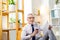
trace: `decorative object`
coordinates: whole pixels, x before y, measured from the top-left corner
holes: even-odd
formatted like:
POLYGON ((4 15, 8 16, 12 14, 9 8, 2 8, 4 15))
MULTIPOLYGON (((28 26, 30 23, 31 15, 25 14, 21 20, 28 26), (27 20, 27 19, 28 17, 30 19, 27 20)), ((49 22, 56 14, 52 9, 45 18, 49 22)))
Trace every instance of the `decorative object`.
POLYGON ((15 11, 15 5, 14 0, 9 0, 9 11, 15 11))
POLYGON ((55 9, 54 14, 55 12, 55 18, 59 18, 60 10, 60 9, 55 9))
POLYGON ((38 15, 40 15, 40 10, 38 10, 38 15))
POLYGON ((60 8, 60 4, 59 0, 56 0, 54 7, 56 10, 56 8, 60 8))
POLYGON ((59 0, 56 0, 54 7, 54 10, 55 18, 59 18, 60 8, 60 4, 59 0))
POLYGON ((60 3, 58 1, 60 0, 56 0, 56 4, 60 3))

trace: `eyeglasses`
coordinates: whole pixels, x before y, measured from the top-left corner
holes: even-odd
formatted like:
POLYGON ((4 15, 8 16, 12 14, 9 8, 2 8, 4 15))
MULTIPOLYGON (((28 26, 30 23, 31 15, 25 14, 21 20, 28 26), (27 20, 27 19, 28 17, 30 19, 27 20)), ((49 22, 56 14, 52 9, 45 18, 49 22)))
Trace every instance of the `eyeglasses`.
POLYGON ((33 18, 34 20, 34 17, 28 17, 29 19, 33 18))

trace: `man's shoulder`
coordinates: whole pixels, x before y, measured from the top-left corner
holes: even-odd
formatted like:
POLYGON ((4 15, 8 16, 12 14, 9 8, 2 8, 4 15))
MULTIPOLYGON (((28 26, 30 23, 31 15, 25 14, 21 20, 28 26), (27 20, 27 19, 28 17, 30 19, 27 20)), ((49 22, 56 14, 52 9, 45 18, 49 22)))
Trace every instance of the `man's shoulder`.
POLYGON ((41 25, 37 23, 34 23, 36 24, 34 25, 39 27, 41 25))
POLYGON ((28 26, 28 25, 26 25, 21 29, 26 30, 28 26))

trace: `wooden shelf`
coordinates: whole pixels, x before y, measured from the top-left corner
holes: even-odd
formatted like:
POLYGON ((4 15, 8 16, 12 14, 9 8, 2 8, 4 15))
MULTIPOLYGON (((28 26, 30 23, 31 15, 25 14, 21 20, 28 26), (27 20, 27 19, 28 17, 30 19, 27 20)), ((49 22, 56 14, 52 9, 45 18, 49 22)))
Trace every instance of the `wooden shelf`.
MULTIPOLYGON (((4 29, 1 31, 5 32, 9 31, 16 30, 16 28, 7 28, 9 29, 4 29)), ((21 28, 18 28, 19 31, 21 28)))
POLYGON ((0 7, 1 12, 0 13, 1 13, 0 17, 1 15, 0 20, 0 25, 1 23, 0 27, 1 25, 0 30, 0 38, 1 36, 0 40, 2 40, 2 32, 7 32, 7 40, 11 39, 9 37, 9 31, 17 30, 16 31, 16 40, 21 40, 20 34, 21 36, 21 30, 22 32, 21 28, 19 28, 17 27, 18 25, 17 26, 18 22, 18 12, 21 12, 22 14, 22 24, 23 22, 22 26, 26 25, 24 23, 24 0, 22 0, 22 10, 18 9, 18 0, 16 0, 16 4, 15 9, 16 7, 15 11, 11 11, 13 12, 9 11, 8 7, 9 3, 8 0, 5 2, 4 2, 1 0, 0 1, 1 9, 0 7), (7 16, 7 27, 9 27, 9 20, 8 22, 9 18, 9 14, 11 13, 15 13, 16 14, 16 28, 12 28, 2 29, 2 16, 7 16), (3 11, 3 5, 6 5, 6 10, 3 11))
POLYGON ((3 17, 4 16, 8 15, 8 12, 2 12, 3 17))
MULTIPOLYGON (((15 13, 17 11, 9 11, 9 13, 15 13)), ((25 12, 22 10, 16 10, 19 12, 25 12)))
POLYGON ((18 10, 18 12, 25 12, 22 10, 18 10))
POLYGON ((60 8, 57 8, 53 9, 50 10, 57 10, 55 9, 60 10, 60 8))
POLYGON ((1 31, 5 31, 16 30, 14 27, 13 29, 11 28, 9 29, 4 29, 1 31))
MULTIPOLYGON (((15 13, 17 11, 12 11, 8 12, 2 12, 2 15, 5 16, 9 14, 10 13, 15 13)), ((25 12, 22 10, 16 10, 19 12, 25 12)))
POLYGON ((9 13, 16 13, 16 11, 9 11, 9 13))
POLYGON ((50 17, 53 19, 60 19, 60 17, 50 17))
POLYGON ((6 2, 1 3, 4 4, 6 4, 6 2))
POLYGON ((14 30, 17 30, 14 28, 10 28, 8 29, 4 29, 1 31, 6 32, 14 30))

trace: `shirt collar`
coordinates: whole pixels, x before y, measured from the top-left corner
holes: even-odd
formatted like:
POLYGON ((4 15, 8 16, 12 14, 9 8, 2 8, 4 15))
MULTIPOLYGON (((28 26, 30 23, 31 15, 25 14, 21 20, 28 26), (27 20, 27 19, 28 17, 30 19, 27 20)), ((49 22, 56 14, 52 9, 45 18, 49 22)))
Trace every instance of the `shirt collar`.
MULTIPOLYGON (((27 23, 27 25, 31 26, 31 24, 27 23)), ((35 25, 35 22, 32 24, 35 25)))

